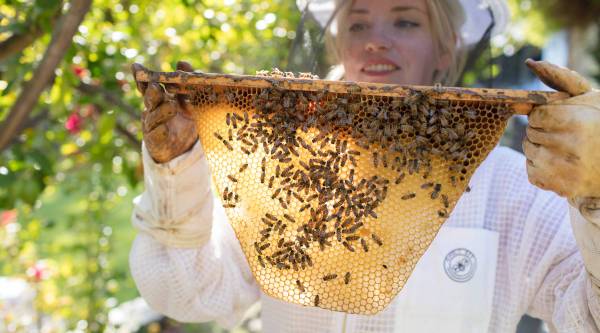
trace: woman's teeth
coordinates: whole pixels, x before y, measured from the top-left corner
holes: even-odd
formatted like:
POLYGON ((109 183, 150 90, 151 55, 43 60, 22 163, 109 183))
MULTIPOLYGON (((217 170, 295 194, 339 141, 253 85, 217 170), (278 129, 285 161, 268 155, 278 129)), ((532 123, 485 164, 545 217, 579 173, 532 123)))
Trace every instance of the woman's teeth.
POLYGON ((373 64, 375 65, 371 65, 364 67, 363 71, 376 72, 384 72, 393 71, 397 69, 398 69, 398 67, 394 65, 384 64, 373 64))

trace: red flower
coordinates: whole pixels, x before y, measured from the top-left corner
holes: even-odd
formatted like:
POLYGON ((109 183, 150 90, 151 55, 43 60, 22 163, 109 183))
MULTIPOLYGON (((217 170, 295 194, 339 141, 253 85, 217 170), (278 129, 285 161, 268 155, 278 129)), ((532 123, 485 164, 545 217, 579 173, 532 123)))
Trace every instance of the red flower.
POLYGON ((32 266, 27 269, 26 274, 35 282, 39 282, 48 278, 50 274, 50 272, 48 266, 42 261, 38 261, 32 266))
POLYGON ((75 111, 70 115, 65 123, 65 128, 72 134, 77 134, 81 129, 82 123, 82 119, 78 112, 76 111, 75 111))
POLYGON ((80 66, 76 65, 74 65, 73 68, 74 73, 80 78, 82 78, 86 73, 86 69, 80 66))
POLYGON ((0 213, 0 226, 8 225, 8 224, 16 222, 17 215, 17 211, 18 210, 15 209, 11 210, 7 210, 0 213))
POLYGON ((44 273, 42 269, 38 267, 35 267, 34 270, 33 277, 35 281, 41 281, 44 275, 44 273))

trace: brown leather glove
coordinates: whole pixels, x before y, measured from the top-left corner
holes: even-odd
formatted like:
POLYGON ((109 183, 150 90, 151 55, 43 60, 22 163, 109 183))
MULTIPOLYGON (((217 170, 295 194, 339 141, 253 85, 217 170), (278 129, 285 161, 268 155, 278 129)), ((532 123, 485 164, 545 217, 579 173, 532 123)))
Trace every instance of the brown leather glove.
POLYGON ((600 92, 593 90, 587 81, 575 72, 544 62, 527 61, 530 68, 549 86, 568 93, 574 97, 569 98, 537 107, 529 114, 529 125, 527 129, 527 135, 523 143, 524 152, 528 160, 527 167, 530 182, 544 189, 553 191, 560 195, 568 198, 583 197, 600 197, 600 137, 598 133, 600 129, 600 92))
POLYGON ((592 290, 600 297, 600 134, 600 91, 592 89, 589 83, 577 73, 545 62, 528 61, 527 64, 542 81, 552 88, 569 93, 572 97, 537 107, 529 114, 529 124, 523 146, 527 161, 527 168, 530 182, 538 186, 568 198, 572 206, 570 217, 574 236, 590 279, 592 290))
MULTIPOLYGON (((137 84, 138 89, 144 96, 145 111, 143 111, 141 119, 142 123, 143 140, 150 155, 156 162, 161 163, 168 162, 192 148, 198 138, 195 123, 190 113, 190 108, 185 96, 169 94, 160 84, 151 81, 149 84, 137 84)), ((177 70, 192 72, 193 68, 189 63, 181 61, 177 63, 177 70)), ((144 68, 138 64, 133 64, 132 69, 134 76, 137 71, 144 68)))

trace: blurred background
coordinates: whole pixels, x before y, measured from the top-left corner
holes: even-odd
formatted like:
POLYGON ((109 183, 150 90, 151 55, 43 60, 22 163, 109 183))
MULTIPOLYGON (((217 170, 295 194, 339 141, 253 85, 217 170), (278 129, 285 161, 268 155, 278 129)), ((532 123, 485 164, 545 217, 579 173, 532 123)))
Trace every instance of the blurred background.
MULTIPOLYGON (((292 0, 178 0, 146 1, 84 0, 72 1, 48 0, 0 0, 0 332, 225 332, 215 324, 183 324, 164 318, 150 310, 137 292, 128 270, 128 252, 135 234, 130 222, 131 200, 143 190, 140 153, 141 133, 139 120, 142 104, 129 69, 134 61, 154 70, 173 71, 178 60, 188 60, 198 71, 251 74, 260 69, 286 68, 289 50, 295 38, 301 14, 292 0)), ((462 85, 528 89, 545 89, 526 69, 522 62, 527 58, 544 59, 575 69, 592 80, 600 79, 600 33, 600 0, 509 0, 513 18, 508 33, 491 39, 491 46, 464 76, 462 85)), ((514 117, 501 143, 519 149, 526 119, 514 117)), ((255 305, 235 332, 260 332, 259 306, 255 305)), ((519 332, 543 332, 543 324, 527 316, 520 324, 519 332)))

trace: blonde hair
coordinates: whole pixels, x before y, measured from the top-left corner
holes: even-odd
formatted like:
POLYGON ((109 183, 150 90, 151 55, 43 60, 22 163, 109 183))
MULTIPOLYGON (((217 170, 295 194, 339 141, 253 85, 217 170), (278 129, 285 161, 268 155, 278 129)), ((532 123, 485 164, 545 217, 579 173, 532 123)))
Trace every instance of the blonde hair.
MULTIPOLYGON (((434 73, 432 80, 432 84, 437 83, 448 86, 456 84, 461 75, 465 65, 467 57, 467 50, 462 40, 460 30, 465 20, 465 14, 462 6, 459 0, 425 0, 428 9, 431 28, 435 51, 438 58, 447 54, 450 60, 450 65, 446 70, 434 73)), ((337 30, 338 18, 347 16, 355 0, 335 0, 335 13, 336 17, 332 22, 332 28, 328 29, 326 33, 325 44, 332 63, 337 64, 327 76, 328 79, 341 79, 344 75, 343 65, 340 64, 341 60, 340 51, 342 38, 338 38, 332 31, 337 30)))

